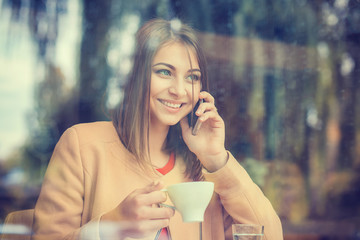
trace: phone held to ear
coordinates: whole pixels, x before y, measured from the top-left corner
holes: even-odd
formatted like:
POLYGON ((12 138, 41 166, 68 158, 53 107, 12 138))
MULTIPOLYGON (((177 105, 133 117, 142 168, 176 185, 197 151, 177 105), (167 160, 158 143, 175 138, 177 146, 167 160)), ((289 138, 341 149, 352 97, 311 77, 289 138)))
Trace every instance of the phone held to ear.
POLYGON ((198 117, 195 113, 197 110, 200 104, 204 102, 204 100, 202 99, 200 99, 195 106, 193 111, 188 115, 188 118, 189 124, 192 129, 192 135, 196 136, 200 128, 202 123, 199 120, 198 122, 198 117), (192 118, 191 116, 192 114, 192 118))

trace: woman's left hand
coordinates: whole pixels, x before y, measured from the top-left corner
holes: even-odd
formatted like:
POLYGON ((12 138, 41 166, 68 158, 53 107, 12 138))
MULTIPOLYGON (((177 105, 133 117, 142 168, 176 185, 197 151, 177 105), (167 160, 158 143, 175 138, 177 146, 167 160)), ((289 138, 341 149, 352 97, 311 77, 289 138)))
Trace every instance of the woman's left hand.
POLYGON ((207 92, 204 91, 200 93, 199 98, 204 100, 196 110, 195 114, 199 117, 198 119, 202 124, 196 136, 192 135, 192 130, 189 126, 187 117, 181 120, 180 123, 182 130, 182 136, 189 149, 196 155, 203 165, 208 171, 213 172, 219 169, 225 165, 227 160, 227 152, 225 148, 225 125, 223 120, 218 113, 214 103, 215 103, 214 97, 207 92))

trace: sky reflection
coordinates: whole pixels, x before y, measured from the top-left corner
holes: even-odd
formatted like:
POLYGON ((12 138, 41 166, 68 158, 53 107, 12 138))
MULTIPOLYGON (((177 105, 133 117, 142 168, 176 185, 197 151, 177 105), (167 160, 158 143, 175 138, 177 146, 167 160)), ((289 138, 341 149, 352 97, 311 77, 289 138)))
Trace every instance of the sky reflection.
MULTIPOLYGON (((37 85, 43 78, 44 74, 44 63, 38 60, 38 53, 37 44, 34 42, 28 27, 28 22, 29 8, 25 4, 20 11, 21 16, 17 20, 12 20, 11 9, 5 4, 0 1, 0 70, 0 157, 0 161, 4 161, 12 153, 26 141, 29 132, 28 129, 32 127, 29 120, 34 113, 35 103, 34 93, 37 85)), ((58 42, 52 52, 52 56, 46 58, 59 68, 64 76, 66 86, 70 90, 75 84, 76 73, 78 62, 78 50, 80 43, 80 37, 81 16, 80 7, 78 1, 70 1, 66 12, 60 16, 59 25, 58 42)))
POLYGON ((10 22, 11 15, 10 10, 5 7, 1 9, 0 20, 0 54, 0 65, 1 66, 0 77, 0 160, 2 160, 16 148, 22 144, 27 133, 26 120, 26 115, 30 113, 34 105, 33 93, 35 76, 34 68, 36 60, 36 51, 34 43, 30 40, 31 38, 26 22, 10 22))

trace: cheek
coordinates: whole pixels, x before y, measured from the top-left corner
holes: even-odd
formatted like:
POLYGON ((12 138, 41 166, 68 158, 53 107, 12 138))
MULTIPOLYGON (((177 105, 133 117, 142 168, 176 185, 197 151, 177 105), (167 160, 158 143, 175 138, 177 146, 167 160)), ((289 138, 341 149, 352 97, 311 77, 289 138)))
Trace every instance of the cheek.
POLYGON ((196 84, 194 84, 194 99, 196 103, 199 98, 199 96, 201 89, 201 84, 200 82, 196 84))
POLYGON ((163 84, 161 84, 161 80, 160 82, 155 76, 151 78, 150 87, 150 97, 154 96, 163 88, 163 84))
POLYGON ((194 85, 194 93, 192 97, 192 91, 191 87, 189 92, 188 90, 189 102, 191 103, 189 107, 189 112, 191 112, 192 108, 196 105, 199 99, 200 91, 201 90, 199 86, 195 87, 194 85), (193 96, 193 100, 192 98, 193 96))

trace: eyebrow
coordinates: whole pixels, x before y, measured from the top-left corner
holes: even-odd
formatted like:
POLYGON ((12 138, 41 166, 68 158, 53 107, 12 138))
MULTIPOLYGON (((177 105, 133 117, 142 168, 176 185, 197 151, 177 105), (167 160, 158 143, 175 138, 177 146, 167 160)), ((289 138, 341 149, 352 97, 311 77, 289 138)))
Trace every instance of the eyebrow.
MULTIPOLYGON (((160 65, 163 65, 173 70, 177 69, 173 66, 173 65, 161 62, 159 63, 157 63, 152 66, 153 67, 160 65)), ((189 69, 188 72, 199 72, 201 73, 200 69, 189 69)))

